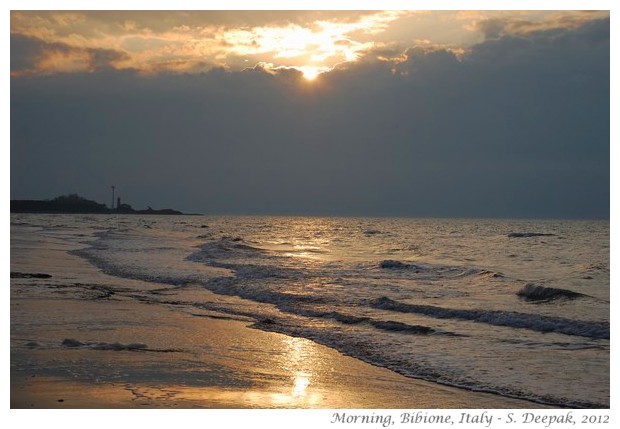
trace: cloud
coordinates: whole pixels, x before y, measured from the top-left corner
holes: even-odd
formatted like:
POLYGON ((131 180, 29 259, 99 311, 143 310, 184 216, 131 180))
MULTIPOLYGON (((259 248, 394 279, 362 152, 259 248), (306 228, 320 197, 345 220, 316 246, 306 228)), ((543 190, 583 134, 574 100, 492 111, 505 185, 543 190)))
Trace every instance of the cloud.
POLYGON ((128 55, 124 52, 107 49, 77 48, 61 43, 47 43, 39 39, 17 35, 11 35, 11 75, 16 77, 33 74, 46 74, 62 72, 92 72, 106 68, 113 68, 117 63, 128 60, 128 55))
MULTIPOLYGON (((423 45, 402 50, 384 50, 385 59, 344 63, 309 84, 296 70, 264 63, 240 72, 219 67, 204 73, 180 75, 163 72, 145 77, 133 71, 117 71, 102 66, 89 73, 60 74, 41 78, 35 75, 11 80, 11 192, 13 198, 43 198, 74 191, 105 201, 109 184, 116 183, 125 201, 137 206, 172 206, 189 211, 213 212, 457 216, 607 217, 609 210, 609 22, 606 18, 573 28, 552 29, 521 34, 503 34, 475 45, 462 55, 444 47, 423 45)), ((35 48, 31 39, 23 39, 24 51, 35 48)))
MULTIPOLYGON (((369 48, 373 42, 355 40, 375 35, 383 31, 394 21, 408 13, 404 11, 324 12, 317 11, 303 12, 260 11, 246 12, 201 11, 193 12, 130 12, 96 11, 72 12, 12 11, 11 16, 11 35, 18 37, 35 39, 50 45, 62 46, 66 48, 55 52, 48 50, 40 69, 42 73, 68 73, 86 70, 90 51, 120 52, 124 54, 123 60, 112 63, 117 69, 134 69, 149 73, 172 71, 187 73, 201 73, 208 67, 224 67, 240 70, 258 62, 272 62, 278 67, 289 67, 327 69, 340 62, 356 60, 359 52, 369 48)), ((30 73, 37 72, 38 68, 29 68, 30 73)), ((15 70, 14 76, 21 74, 15 70)))
POLYGON ((606 18, 603 14, 606 11, 563 11, 550 14, 541 19, 533 19, 527 16, 501 16, 488 18, 483 17, 473 23, 472 28, 483 33, 486 39, 492 39, 508 35, 529 35, 556 30, 562 34, 564 30, 571 29, 578 29, 583 26, 587 26, 592 20, 606 18))

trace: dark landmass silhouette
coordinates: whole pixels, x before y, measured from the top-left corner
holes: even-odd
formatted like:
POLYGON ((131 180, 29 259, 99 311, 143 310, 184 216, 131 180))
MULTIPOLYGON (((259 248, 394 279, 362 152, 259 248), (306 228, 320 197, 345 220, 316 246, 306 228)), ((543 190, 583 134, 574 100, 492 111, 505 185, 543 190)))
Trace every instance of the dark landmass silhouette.
POLYGON ((51 200, 11 200, 10 205, 10 209, 11 213, 54 213, 77 214, 115 214, 113 213, 126 214, 183 215, 184 213, 171 209, 163 209, 157 210, 149 207, 145 210, 138 210, 134 209, 128 204, 121 204, 117 207, 112 209, 101 203, 83 198, 76 194, 70 194, 57 197, 51 200))

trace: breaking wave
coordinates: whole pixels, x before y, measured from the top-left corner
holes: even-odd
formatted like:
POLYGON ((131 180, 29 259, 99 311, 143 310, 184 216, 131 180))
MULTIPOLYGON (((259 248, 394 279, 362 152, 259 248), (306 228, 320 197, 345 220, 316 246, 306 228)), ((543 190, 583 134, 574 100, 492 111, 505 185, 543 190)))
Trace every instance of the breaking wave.
POLYGON ((557 317, 553 317, 536 314, 491 310, 479 310, 455 309, 426 305, 420 305, 401 303, 386 297, 380 297, 370 304, 375 308, 406 313, 415 313, 441 319, 449 319, 466 320, 498 326, 526 329, 541 332, 553 332, 568 335, 580 336, 598 339, 610 339, 610 325, 606 322, 595 322, 581 321, 557 317))

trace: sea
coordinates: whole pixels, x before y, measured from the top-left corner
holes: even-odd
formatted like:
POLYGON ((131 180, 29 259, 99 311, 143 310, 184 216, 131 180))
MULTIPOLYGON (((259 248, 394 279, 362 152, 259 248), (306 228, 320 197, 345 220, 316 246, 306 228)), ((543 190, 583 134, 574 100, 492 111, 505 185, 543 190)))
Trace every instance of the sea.
POLYGON ((534 220, 228 216, 73 215, 11 214, 11 253, 26 249, 28 240, 67 244, 70 251, 106 274, 122 279, 136 279, 182 290, 198 291, 172 299, 154 289, 135 298, 197 317, 217 317, 244 321, 253 328, 306 338, 373 365, 389 369, 410 378, 559 407, 578 408, 610 408, 610 225, 608 220, 534 220))

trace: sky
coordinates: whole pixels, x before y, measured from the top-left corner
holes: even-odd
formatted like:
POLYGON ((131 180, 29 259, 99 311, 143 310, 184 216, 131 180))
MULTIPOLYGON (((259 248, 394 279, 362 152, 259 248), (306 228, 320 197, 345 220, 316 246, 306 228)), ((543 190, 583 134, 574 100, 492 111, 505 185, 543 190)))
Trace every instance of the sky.
POLYGON ((409 10, 369 11, 12 11, 10 15, 10 199, 46 199, 70 192, 110 204, 112 184, 123 201, 137 208, 171 208, 198 213, 450 217, 610 218, 610 11, 413 11, 409 10))

